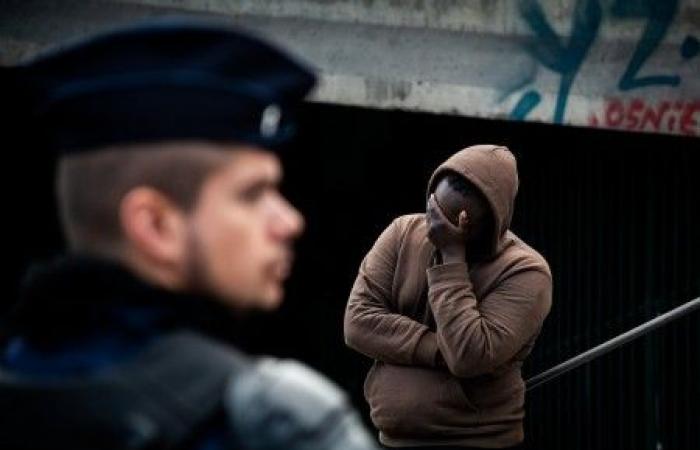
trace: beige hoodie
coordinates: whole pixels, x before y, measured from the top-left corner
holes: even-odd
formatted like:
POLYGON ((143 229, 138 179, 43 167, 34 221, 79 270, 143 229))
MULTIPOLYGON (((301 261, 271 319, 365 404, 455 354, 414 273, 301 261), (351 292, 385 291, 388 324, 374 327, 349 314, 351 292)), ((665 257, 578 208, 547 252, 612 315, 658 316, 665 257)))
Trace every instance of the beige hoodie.
POLYGON ((451 171, 462 175, 483 192, 494 214, 495 227, 490 256, 471 265, 465 263, 433 265, 434 247, 427 238, 425 213, 399 217, 382 233, 362 263, 348 302, 344 326, 346 343, 352 348, 376 360, 365 381, 365 396, 370 405, 372 421, 379 430, 381 442, 388 446, 449 445, 496 448, 516 445, 523 440, 524 386, 520 371, 524 359, 530 352, 551 305, 551 274, 544 258, 509 231, 518 184, 515 159, 506 147, 482 145, 464 149, 451 157, 434 172, 428 187, 430 193, 443 173, 451 171))

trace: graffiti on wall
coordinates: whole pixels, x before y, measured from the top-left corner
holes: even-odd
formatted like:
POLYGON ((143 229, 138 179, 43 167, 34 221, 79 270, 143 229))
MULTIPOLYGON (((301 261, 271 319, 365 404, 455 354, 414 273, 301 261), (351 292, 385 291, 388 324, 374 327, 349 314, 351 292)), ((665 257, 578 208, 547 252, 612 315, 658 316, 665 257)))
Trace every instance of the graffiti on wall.
POLYGON ((691 135, 696 136, 700 135, 700 101, 674 101, 662 100, 654 102, 650 102, 638 97, 629 99, 617 98, 606 99, 603 113, 590 115, 588 125, 595 127, 603 126, 607 128, 623 129, 630 131, 644 131, 691 135))
MULTIPOLYGON (((571 89, 579 72, 600 32, 602 21, 606 17, 614 21, 633 19, 642 21, 643 29, 625 67, 617 75, 617 84, 611 88, 611 95, 606 97, 601 111, 589 111, 588 125, 637 131, 664 132, 700 136, 698 107, 700 98, 681 99, 677 96, 665 99, 644 100, 644 95, 652 88, 677 89, 684 81, 680 74, 647 64, 662 43, 678 11, 679 0, 615 0, 604 4, 599 0, 576 0, 572 15, 569 35, 564 37, 557 33, 549 21, 539 0, 519 0, 519 14, 533 34, 525 45, 527 50, 537 63, 559 75, 559 83, 551 119, 553 123, 565 123, 571 89)), ((521 95, 510 113, 510 119, 523 120, 542 102, 542 94, 536 89, 530 89, 521 95)), ((695 35, 687 35, 677 50, 681 61, 690 61, 700 53, 700 43, 695 35)))

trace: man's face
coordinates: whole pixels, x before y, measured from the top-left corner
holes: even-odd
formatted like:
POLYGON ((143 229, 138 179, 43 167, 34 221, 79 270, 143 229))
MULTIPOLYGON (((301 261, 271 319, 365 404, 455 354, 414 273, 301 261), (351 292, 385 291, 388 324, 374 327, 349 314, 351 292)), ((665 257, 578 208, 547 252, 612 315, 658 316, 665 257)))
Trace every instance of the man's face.
POLYGON ((273 309, 279 305, 284 295, 283 283, 290 273, 293 260, 292 242, 303 232, 304 225, 303 216, 283 198, 278 189, 282 174, 280 163, 276 156, 268 152, 251 147, 233 151, 230 159, 204 181, 197 204, 189 216, 189 231, 187 257, 188 271, 192 287, 213 295, 238 309, 258 308, 273 309))
POLYGON ((468 183, 468 193, 461 192, 453 187, 449 182, 447 177, 443 177, 438 183, 434 192, 438 204, 445 215, 454 225, 457 225, 460 212, 466 210, 469 222, 467 229, 467 239, 470 240, 476 239, 480 236, 487 221, 487 217, 489 210, 485 201, 477 191, 475 187, 468 183))

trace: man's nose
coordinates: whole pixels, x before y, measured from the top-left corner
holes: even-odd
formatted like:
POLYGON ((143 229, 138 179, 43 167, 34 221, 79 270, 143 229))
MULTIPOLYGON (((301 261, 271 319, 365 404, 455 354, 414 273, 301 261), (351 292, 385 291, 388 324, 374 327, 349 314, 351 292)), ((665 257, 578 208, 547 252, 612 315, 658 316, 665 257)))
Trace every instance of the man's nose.
POLYGON ((303 215, 285 199, 281 198, 278 207, 278 213, 274 225, 275 234, 282 239, 294 239, 300 236, 303 232, 305 228, 305 221, 303 215))

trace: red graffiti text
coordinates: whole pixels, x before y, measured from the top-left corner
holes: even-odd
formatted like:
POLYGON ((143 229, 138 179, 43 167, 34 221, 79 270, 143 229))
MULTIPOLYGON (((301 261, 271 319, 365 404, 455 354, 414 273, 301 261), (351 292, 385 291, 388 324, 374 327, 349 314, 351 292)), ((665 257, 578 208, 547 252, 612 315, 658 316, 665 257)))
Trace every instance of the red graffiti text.
POLYGON ((625 100, 617 98, 607 99, 602 114, 591 114, 589 121, 589 126, 622 129, 632 131, 641 131, 662 132, 695 136, 700 135, 700 100, 686 101, 672 101, 660 100, 655 103, 651 103, 639 98, 625 100))

